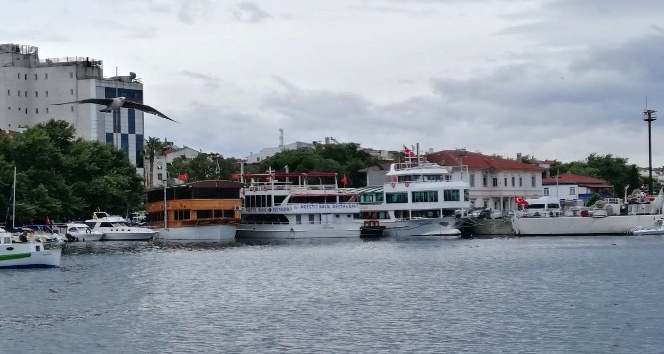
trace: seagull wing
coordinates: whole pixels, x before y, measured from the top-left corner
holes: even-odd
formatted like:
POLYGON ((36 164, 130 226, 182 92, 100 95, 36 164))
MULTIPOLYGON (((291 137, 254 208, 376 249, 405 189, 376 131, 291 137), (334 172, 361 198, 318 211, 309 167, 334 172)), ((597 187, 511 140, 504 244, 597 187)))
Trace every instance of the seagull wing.
POLYGON ((61 103, 56 103, 52 105, 60 105, 77 103, 81 104, 85 103, 89 103, 103 105, 109 106, 113 99, 107 98, 100 99, 96 98, 91 98, 93 99, 87 99, 76 101, 61 103))
POLYGON ((122 106, 125 108, 131 108, 135 109, 164 118, 177 123, 180 123, 168 117, 162 113, 150 106, 130 101, 125 101, 124 105, 122 106))

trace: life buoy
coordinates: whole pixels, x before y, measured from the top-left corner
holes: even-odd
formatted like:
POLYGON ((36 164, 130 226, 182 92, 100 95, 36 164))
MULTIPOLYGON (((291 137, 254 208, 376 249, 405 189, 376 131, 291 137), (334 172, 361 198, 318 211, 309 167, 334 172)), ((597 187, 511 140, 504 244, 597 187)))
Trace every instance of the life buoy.
POLYGON ((394 188, 396 184, 397 183, 392 182, 391 184, 392 188, 394 188))
POLYGON ((409 187, 409 182, 404 182, 405 187, 409 187))

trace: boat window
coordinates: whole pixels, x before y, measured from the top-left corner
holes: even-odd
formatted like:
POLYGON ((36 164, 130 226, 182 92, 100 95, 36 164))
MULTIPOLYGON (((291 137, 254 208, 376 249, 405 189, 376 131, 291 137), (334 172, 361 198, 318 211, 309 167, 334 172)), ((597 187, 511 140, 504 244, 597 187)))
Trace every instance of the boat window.
POLYGON ((296 214, 296 224, 298 224, 298 225, 302 223, 301 220, 301 214, 296 214))
POLYGON ((113 224, 109 222, 102 222, 100 225, 100 227, 113 227, 113 224))
POLYGON ((313 224, 315 223, 315 219, 314 214, 309 214, 309 224, 313 224))
POLYGON ((188 210, 177 210, 175 211, 174 212, 174 220, 189 220, 190 218, 190 211, 188 210))
POLYGON ((213 218, 213 211, 211 210, 198 210, 196 211, 197 219, 208 219, 213 218))
POLYGON ((41 250, 39 245, 36 246, 36 251, 39 252, 41 250))
POLYGON ((436 191, 419 191, 415 192, 412 192, 412 200, 414 203, 417 202, 438 202, 438 192, 436 191))
POLYGON ((470 201, 470 190, 468 189, 464 189, 464 201, 470 201))
POLYGON ((397 193, 386 193, 385 199, 386 197, 386 203, 408 203, 408 196, 407 192, 401 192, 397 193))
POLYGON ((455 189, 456 190, 445 190, 443 191, 444 201, 460 201, 460 191, 455 189))

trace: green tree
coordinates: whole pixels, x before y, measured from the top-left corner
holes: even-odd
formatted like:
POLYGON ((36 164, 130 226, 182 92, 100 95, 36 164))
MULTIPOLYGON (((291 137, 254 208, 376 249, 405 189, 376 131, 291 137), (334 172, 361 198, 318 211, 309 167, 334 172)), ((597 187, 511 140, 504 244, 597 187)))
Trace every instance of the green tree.
POLYGON ((147 186, 153 186, 152 179, 154 175, 154 161, 156 156, 162 155, 165 147, 165 143, 158 138, 154 137, 150 137, 145 140, 145 145, 142 154, 148 156, 149 164, 149 176, 147 186))

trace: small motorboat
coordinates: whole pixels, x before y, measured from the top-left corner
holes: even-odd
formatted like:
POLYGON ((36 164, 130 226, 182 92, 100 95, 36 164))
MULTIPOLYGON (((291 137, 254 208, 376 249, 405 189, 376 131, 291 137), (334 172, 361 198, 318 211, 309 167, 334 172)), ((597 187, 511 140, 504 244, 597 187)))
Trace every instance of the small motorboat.
POLYGON ((386 226, 380 225, 379 221, 375 219, 368 219, 370 220, 365 220, 363 226, 360 227, 360 237, 367 238, 373 238, 382 237, 384 233, 386 226))
POLYGON ((659 219, 655 221, 655 228, 647 229, 643 227, 639 226, 638 226, 630 231, 636 236, 651 235, 664 235, 664 219, 659 219))

